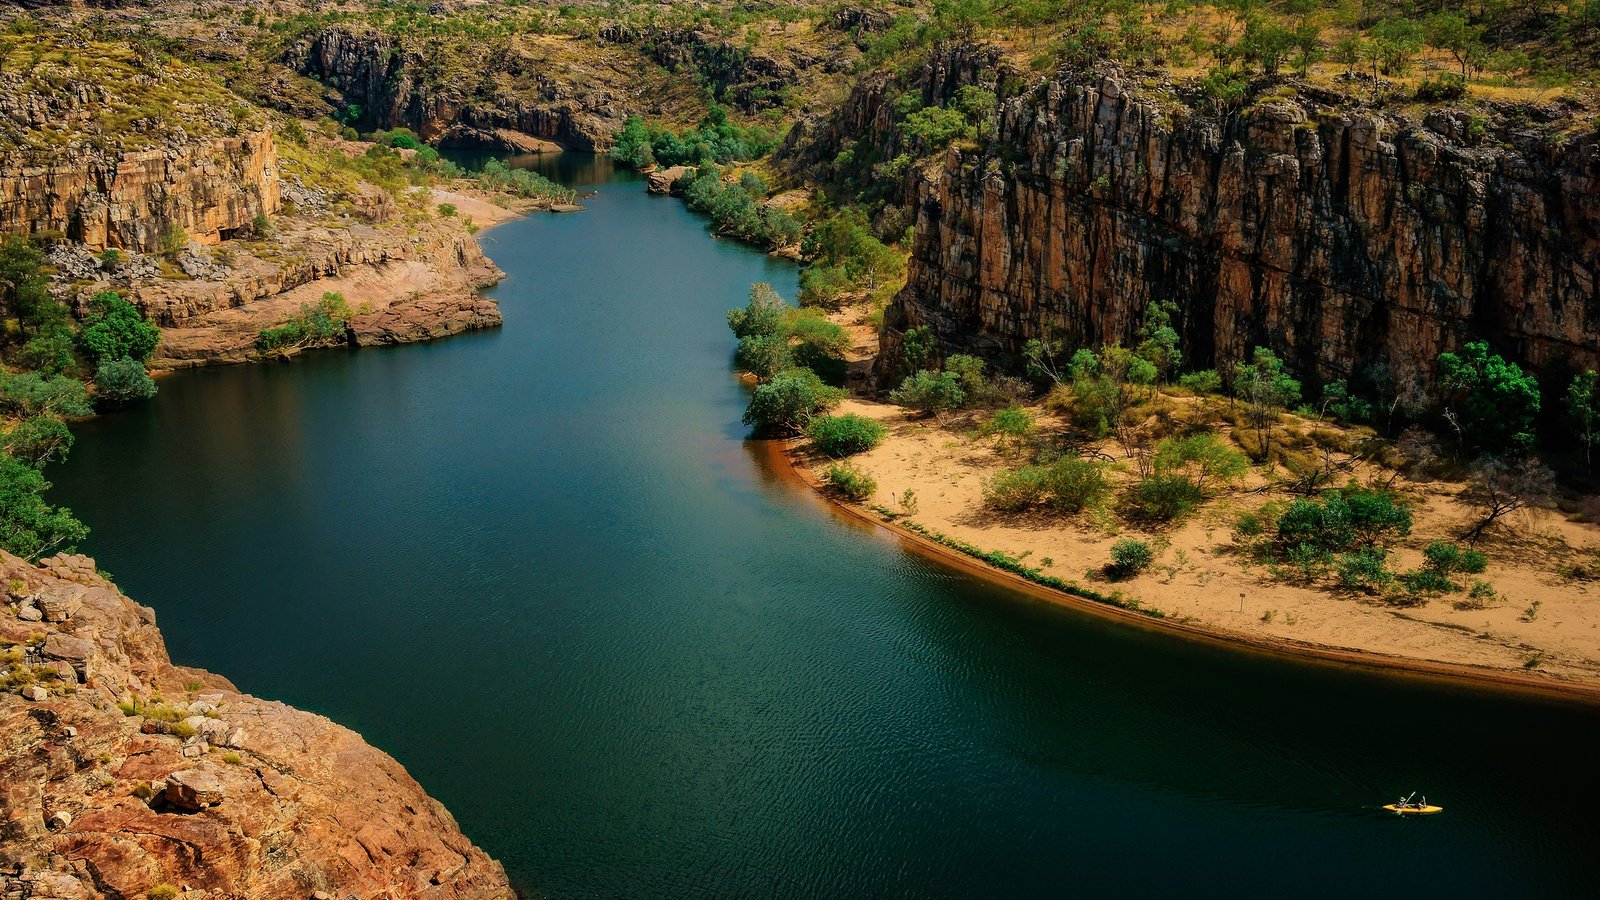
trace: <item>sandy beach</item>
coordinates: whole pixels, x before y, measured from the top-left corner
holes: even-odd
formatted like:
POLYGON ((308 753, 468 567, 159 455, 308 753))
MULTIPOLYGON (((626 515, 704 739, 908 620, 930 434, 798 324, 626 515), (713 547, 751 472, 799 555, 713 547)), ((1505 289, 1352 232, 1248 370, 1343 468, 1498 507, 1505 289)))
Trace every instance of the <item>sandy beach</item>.
MULTIPOLYGON (((1465 594, 1448 594, 1405 607, 1321 585, 1305 586, 1277 578, 1238 549, 1232 527, 1238 514, 1265 501, 1246 487, 1221 497, 1173 527, 1152 532, 1132 528, 1108 513, 999 515, 983 507, 983 483, 996 472, 1020 462, 956 423, 947 429, 891 405, 851 399, 836 410, 875 418, 890 430, 882 445, 850 460, 877 481, 877 493, 864 504, 841 504, 865 519, 893 528, 919 547, 1028 589, 1031 593, 1100 613, 1266 650, 1476 683, 1492 683, 1600 704, 1600 584, 1562 574, 1600 550, 1600 529, 1550 513, 1529 514, 1479 544, 1491 561, 1483 577, 1499 595, 1481 609, 1456 607, 1465 594), (1159 619, 1046 588, 971 558, 900 526, 903 520, 987 551, 999 550, 1047 574, 1104 594, 1115 592, 1163 615, 1159 619), (1114 540, 1135 536, 1157 548, 1155 563, 1140 575, 1113 582, 1102 574, 1114 540), (907 491, 915 492, 915 512, 905 516, 900 505, 907 491)), ((1471 512, 1453 496, 1459 484, 1402 482, 1396 485, 1412 502, 1416 521, 1411 536, 1398 545, 1391 565, 1398 571, 1418 565, 1427 542, 1450 537, 1471 512)), ((788 458, 807 482, 820 488, 820 472, 828 465, 801 440, 789 446, 788 458)))

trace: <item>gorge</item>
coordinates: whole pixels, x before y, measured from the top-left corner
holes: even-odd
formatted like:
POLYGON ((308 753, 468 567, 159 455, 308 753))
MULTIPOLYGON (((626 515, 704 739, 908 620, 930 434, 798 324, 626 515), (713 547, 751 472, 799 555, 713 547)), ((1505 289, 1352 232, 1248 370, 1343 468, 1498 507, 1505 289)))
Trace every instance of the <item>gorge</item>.
POLYGON ((1588 750, 1600 732, 1595 443, 1600 442, 1599 4, 1411 5, 894 0, 880 9, 797 0, 774 3, 31 0, 0 11, 0 655, 0 891, 8 900, 787 896, 1206 893, 1347 896, 1396 876, 1460 896, 1580 896, 1594 880, 1588 750), (1377 805, 1417 788, 1450 810, 1423 822, 1382 815, 1377 805), (841 450, 811 426, 856 429, 841 450))

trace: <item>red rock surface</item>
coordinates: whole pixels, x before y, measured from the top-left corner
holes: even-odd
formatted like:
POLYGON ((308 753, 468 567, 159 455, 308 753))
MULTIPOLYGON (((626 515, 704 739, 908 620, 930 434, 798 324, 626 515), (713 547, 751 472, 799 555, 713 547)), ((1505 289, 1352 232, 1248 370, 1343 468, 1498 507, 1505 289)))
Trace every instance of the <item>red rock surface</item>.
POLYGON ((6 671, 73 665, 72 680, 41 678, 50 695, 41 701, 26 700, 14 685, 0 695, 0 896, 114 898, 143 896, 160 884, 226 898, 305 898, 314 896, 440 900, 514 897, 502 868, 462 835, 450 814, 415 782, 395 760, 326 718, 239 693, 224 677, 171 664, 151 610, 120 595, 84 557, 57 557, 40 568, 0 552, 9 605, 0 609, 0 640, 8 644, 6 671), (22 622, 17 612, 42 590, 67 583, 83 586, 82 605, 63 622, 22 622), (186 739, 157 713, 156 697, 218 725, 186 739), (69 637, 90 651, 65 661, 24 649, 41 638, 69 637), (137 700, 149 717, 125 714, 117 705, 137 700), (210 746, 205 732, 230 746, 210 746))

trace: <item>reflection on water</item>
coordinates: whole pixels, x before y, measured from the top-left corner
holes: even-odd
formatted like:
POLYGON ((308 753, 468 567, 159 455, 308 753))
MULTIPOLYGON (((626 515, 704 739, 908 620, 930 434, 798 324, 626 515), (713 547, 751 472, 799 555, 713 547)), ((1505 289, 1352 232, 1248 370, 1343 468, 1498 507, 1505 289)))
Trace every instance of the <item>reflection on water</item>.
POLYGON ((156 403, 85 424, 69 464, 52 473, 60 497, 96 528, 87 547, 133 596, 156 607, 175 658, 226 673, 246 689, 329 714, 395 755, 528 890, 560 897, 1238 895, 1348 896, 1397 885, 1450 896, 1580 896, 1593 888, 1594 716, 1290 664, 1196 645, 1032 601, 910 552, 882 531, 844 522, 765 463, 738 423, 745 392, 727 370, 731 344, 721 317, 759 279, 793 292, 793 266, 706 235, 701 222, 600 159, 565 153, 534 160, 548 175, 598 189, 581 214, 536 216, 487 233, 486 249, 510 276, 498 290, 505 327, 423 346, 315 354, 293 363, 186 373, 164 380, 156 403), (1426 822, 1376 815, 1375 806, 1417 788, 1448 810, 1426 822))

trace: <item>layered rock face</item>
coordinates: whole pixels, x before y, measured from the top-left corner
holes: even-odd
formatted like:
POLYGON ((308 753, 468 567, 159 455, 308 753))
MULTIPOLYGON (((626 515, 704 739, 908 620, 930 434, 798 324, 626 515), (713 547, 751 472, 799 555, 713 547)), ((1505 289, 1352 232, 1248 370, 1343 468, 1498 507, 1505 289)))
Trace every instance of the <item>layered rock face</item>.
POLYGON ((494 99, 482 98, 478 82, 444 81, 436 84, 428 75, 431 62, 418 52, 401 48, 378 31, 333 27, 291 46, 284 60, 289 66, 338 90, 346 101, 361 106, 363 120, 382 128, 409 127, 430 142, 500 146, 506 143, 497 132, 504 130, 550 140, 570 149, 589 150, 606 147, 624 119, 610 90, 599 84, 567 85, 534 71, 533 61, 514 53, 491 62, 495 72, 505 78, 531 81, 530 89, 512 94, 485 87, 494 99))
MULTIPOLYGON (((40 163, 22 154, 0 157, 0 231, 29 234, 55 231, 98 250, 108 247, 146 252, 156 251, 169 231, 180 228, 191 239, 212 245, 249 226, 257 215, 276 213, 280 204, 276 154, 270 129, 245 135, 212 140, 174 141, 161 148, 121 153, 60 154, 40 163)), ((54 115, 47 105, 39 110, 42 116, 54 115)))
POLYGON ((502 868, 462 835, 453 819, 393 759, 325 718, 242 694, 222 677, 171 664, 151 610, 123 597, 84 557, 55 557, 39 567, 0 552, 8 596, 0 612, 0 734, 0 894, 36 898, 133 898, 166 884, 195 896, 238 898, 375 897, 383 898, 514 898, 502 868))
MULTIPOLYGON (((1221 119, 1204 117, 1170 96, 1133 88, 1131 79, 1113 72, 1058 78, 1001 101, 997 134, 980 151, 951 151, 911 187, 918 229, 907 286, 886 315, 885 348, 892 357, 905 328, 926 325, 945 352, 1017 355, 1031 338, 1053 338, 1074 346, 1134 341, 1145 309, 1153 299, 1176 300, 1192 366, 1229 365, 1258 344, 1272 347, 1314 382, 1386 370, 1399 389, 1428 387, 1437 354, 1477 337, 1532 366, 1600 365, 1600 133, 1553 138, 1550 129, 1474 121, 1466 114, 1437 109, 1420 122, 1333 105, 1338 98, 1306 96, 1269 101, 1221 119)), ((867 90, 842 114, 845 126, 882 129, 883 99, 867 90)))

